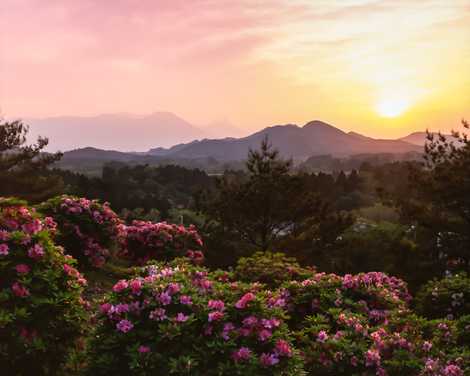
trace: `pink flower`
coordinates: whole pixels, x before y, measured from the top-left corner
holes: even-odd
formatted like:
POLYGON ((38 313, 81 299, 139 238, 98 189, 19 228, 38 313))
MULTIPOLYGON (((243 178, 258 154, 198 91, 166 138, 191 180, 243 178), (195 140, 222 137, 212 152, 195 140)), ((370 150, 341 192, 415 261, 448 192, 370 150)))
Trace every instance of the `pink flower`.
POLYGON ((432 347, 432 343, 428 341, 425 341, 422 346, 423 351, 428 352, 430 351, 432 347))
POLYGON ((179 312, 176 316, 175 320, 177 321, 175 322, 184 322, 188 320, 189 316, 188 316, 183 313, 179 312))
POLYGON ((28 289, 23 286, 19 283, 18 282, 14 282, 11 288, 14 294, 19 297, 25 297, 30 295, 30 293, 28 289))
POLYGON ((459 367, 456 365, 455 365, 452 364, 448 365, 444 368, 443 373, 446 376, 463 376, 464 374, 460 367, 459 367))
POLYGON ((158 308, 149 313, 149 318, 153 320, 162 321, 166 319, 167 318, 165 309, 161 308, 158 308))
POLYGON ((236 363, 237 362, 238 362, 249 359, 252 353, 250 349, 246 347, 242 347, 236 351, 232 353, 232 357, 236 363))
POLYGON ((263 353, 260 358, 260 361, 263 366, 272 366, 278 363, 279 363, 279 358, 275 355, 277 354, 269 354, 263 353))
POLYGON ((35 244, 33 247, 28 250, 28 255, 29 257, 34 259, 37 260, 43 257, 44 255, 44 250, 42 246, 38 244, 35 244))
POLYGON ((141 345, 138 349, 138 352, 141 353, 149 353, 150 351, 150 347, 141 345))
POLYGON ((0 255, 5 256, 7 256, 9 253, 9 246, 6 244, 0 244, 0 255))
POLYGON ((128 287, 128 285, 127 281, 123 280, 119 280, 113 287, 113 291, 118 293, 123 291, 124 290, 128 287))
POLYGON ((214 321, 218 321, 222 319, 224 317, 224 313, 219 311, 213 311, 215 312, 210 312, 208 315, 208 321, 210 322, 214 321))
POLYGON ((120 331, 124 333, 126 333, 130 331, 135 326, 128 320, 122 320, 117 323, 116 328, 120 331))
POLYGON ((224 310, 225 306, 224 302, 220 300, 209 300, 208 304, 208 308, 217 310, 221 311, 224 310))
POLYGON ((264 341, 263 342, 270 338, 272 336, 272 332, 266 329, 262 329, 258 334, 258 339, 259 337, 260 341, 264 341))
POLYGON ((20 264, 16 265, 15 269, 18 274, 25 274, 29 273, 30 269, 30 267, 28 265, 24 264, 20 264))
POLYGON ((253 293, 249 292, 242 296, 242 298, 236 302, 235 307, 239 309, 243 309, 246 308, 247 304, 255 299, 255 295, 253 293))
POLYGON ((180 295, 180 303, 184 305, 188 305, 188 306, 192 305, 192 301, 191 297, 186 295, 182 295, 181 297, 180 295))
POLYGON ((280 339, 276 341, 275 352, 280 356, 292 357, 292 350, 288 342, 284 340, 280 339))
POLYGON ((365 355, 365 362, 367 367, 375 366, 379 366, 381 361, 381 357, 378 351, 373 349, 371 349, 367 351, 365 355))
POLYGON ((34 219, 34 220, 30 222, 23 225, 22 226, 22 230, 26 233, 30 234, 34 234, 42 230, 43 226, 40 220, 38 219, 34 219))
POLYGON ((319 332, 317 336, 317 341, 321 343, 324 343, 328 338, 328 333, 327 335, 326 331, 323 330, 319 332))
POLYGON ((8 232, 5 230, 0 230, 0 241, 7 241, 9 238, 10 237, 9 232, 8 232))
POLYGON ((135 295, 139 295, 141 291, 142 285, 141 281, 137 279, 136 280, 132 280, 130 283, 130 286, 132 291, 135 295))
POLYGON ((111 309, 112 305, 109 303, 105 303, 100 305, 100 312, 104 314, 107 314, 111 309))

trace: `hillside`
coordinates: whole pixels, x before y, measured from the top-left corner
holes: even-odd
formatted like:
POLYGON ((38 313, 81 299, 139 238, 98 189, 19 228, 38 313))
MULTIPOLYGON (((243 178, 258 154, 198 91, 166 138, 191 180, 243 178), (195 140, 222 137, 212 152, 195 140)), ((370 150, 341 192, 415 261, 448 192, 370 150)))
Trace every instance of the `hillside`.
POLYGON ((338 156, 348 156, 356 154, 373 153, 397 153, 417 152, 421 151, 421 147, 399 140, 385 140, 375 139, 352 133, 347 133, 329 124, 316 120, 308 123, 301 127, 292 124, 272 126, 244 138, 232 138, 213 140, 206 139, 199 141, 195 141, 185 145, 180 145, 167 149, 150 150, 150 154, 170 156, 174 158, 193 158, 212 157, 219 160, 237 160, 244 159, 250 149, 257 148, 263 138, 268 137, 274 147, 278 149, 284 157, 291 157, 296 160, 303 160, 313 155, 323 155, 328 154, 338 156))

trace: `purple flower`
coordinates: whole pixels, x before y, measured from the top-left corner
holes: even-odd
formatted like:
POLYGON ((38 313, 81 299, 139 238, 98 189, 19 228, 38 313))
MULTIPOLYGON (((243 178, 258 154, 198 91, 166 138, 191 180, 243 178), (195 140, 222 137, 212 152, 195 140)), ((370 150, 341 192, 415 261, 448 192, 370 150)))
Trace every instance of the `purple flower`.
POLYGON ((161 308, 158 308, 149 313, 149 318, 153 320, 162 321, 167 318, 165 309, 161 308))
POLYGON ((317 341, 321 343, 324 343, 328 338, 328 333, 327 335, 326 331, 323 330, 319 332, 317 336, 317 341))
POLYGON ((238 362, 249 359, 252 353, 250 349, 246 347, 242 347, 236 351, 232 353, 232 357, 236 363, 237 362, 238 362))
POLYGON ((258 334, 259 339, 264 342, 272 336, 272 332, 266 329, 262 329, 258 334))
POLYGON ((175 322, 184 322, 188 320, 189 316, 188 316, 181 312, 179 312, 176 316, 175 320, 177 321, 175 322))
POLYGON ((263 353, 260 358, 260 361, 263 366, 272 366, 278 363, 279 363, 279 359, 276 354, 269 354, 263 353))
POLYGON ((117 323, 116 328, 120 331, 124 333, 131 331, 134 325, 128 320, 122 320, 117 323))
POLYGON ((171 303, 172 299, 171 295, 170 295, 166 292, 164 292, 159 295, 159 301, 160 301, 162 305, 169 305, 171 303))
POLYGON ((180 295, 180 303, 184 305, 188 305, 188 306, 192 305, 192 301, 191 297, 186 295, 182 295, 181 297, 180 295))

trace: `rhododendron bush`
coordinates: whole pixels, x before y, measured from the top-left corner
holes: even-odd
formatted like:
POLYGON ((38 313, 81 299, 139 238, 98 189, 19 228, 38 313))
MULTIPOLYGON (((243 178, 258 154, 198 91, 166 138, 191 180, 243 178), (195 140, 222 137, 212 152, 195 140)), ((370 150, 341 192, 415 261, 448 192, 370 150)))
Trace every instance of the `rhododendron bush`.
POLYGON ((179 257, 186 256, 198 263, 202 262, 203 256, 201 249, 203 243, 195 227, 193 226, 186 227, 182 225, 171 224, 164 222, 156 223, 145 221, 133 221, 132 225, 126 227, 126 256, 131 259, 143 264, 149 260, 169 261, 179 257))
POLYGON ((276 288, 286 281, 297 280, 304 280, 316 273, 313 268, 304 268, 299 265, 295 258, 289 257, 282 253, 262 252, 257 252, 250 257, 243 257, 238 260, 234 273, 234 278, 247 282, 260 282, 271 288, 276 288))
POLYGON ((463 375, 465 349, 458 346, 458 332, 452 323, 438 322, 430 323, 411 314, 406 305, 410 298, 405 285, 401 280, 378 273, 366 273, 353 276, 349 275, 342 277, 336 275, 319 273, 312 278, 299 282, 289 282, 279 293, 280 298, 285 300, 291 316, 290 325, 296 339, 296 346, 304 353, 306 369, 313 375, 463 375))
POLYGON ((452 319, 457 318, 463 315, 470 314, 470 279, 466 273, 461 272, 457 274, 448 276, 440 280, 436 280, 430 281, 421 288, 416 297, 416 308, 418 313, 429 318, 447 318, 452 319))
POLYGON ((101 323, 91 347, 89 375, 110 375, 149 374, 162 375, 173 374, 204 375, 302 375, 302 363, 297 352, 292 346, 282 309, 274 304, 269 293, 259 289, 259 285, 225 282, 216 279, 205 270, 184 264, 173 266, 156 265, 145 267, 145 273, 132 279, 119 281, 100 308, 101 323))
POLYGON ((64 247, 66 252, 78 260, 80 267, 101 267, 109 258, 112 251, 119 251, 125 235, 123 226, 121 221, 114 211, 110 208, 108 203, 101 204, 96 200, 89 200, 85 198, 78 198, 66 195, 48 200, 39 206, 39 211, 53 218, 58 224, 58 233, 56 239, 57 242, 64 247))
POLYGON ((20 203, 0 198, 0 374, 8 375, 54 374, 67 355, 68 349, 82 332, 85 315, 84 302, 80 296, 86 281, 74 267, 74 260, 69 256, 64 255, 62 248, 55 245, 50 236, 56 231, 56 225, 52 218, 41 218, 36 212, 20 203))

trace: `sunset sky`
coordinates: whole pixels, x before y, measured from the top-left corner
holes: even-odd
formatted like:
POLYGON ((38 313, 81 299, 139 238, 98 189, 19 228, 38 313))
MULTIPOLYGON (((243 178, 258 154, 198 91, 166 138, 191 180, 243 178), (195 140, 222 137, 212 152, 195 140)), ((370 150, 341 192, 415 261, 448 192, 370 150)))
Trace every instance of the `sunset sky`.
POLYGON ((294 123, 301 124, 313 119, 320 119, 346 130, 352 130, 376 137, 398 137, 415 130, 455 128, 462 117, 470 118, 470 0, 207 0, 1 0, 0 6, 0 102, 2 115, 8 117, 43 117, 61 115, 90 115, 119 112, 143 114, 159 111, 170 111, 198 126, 225 119, 240 128, 250 132, 274 124, 294 123))

